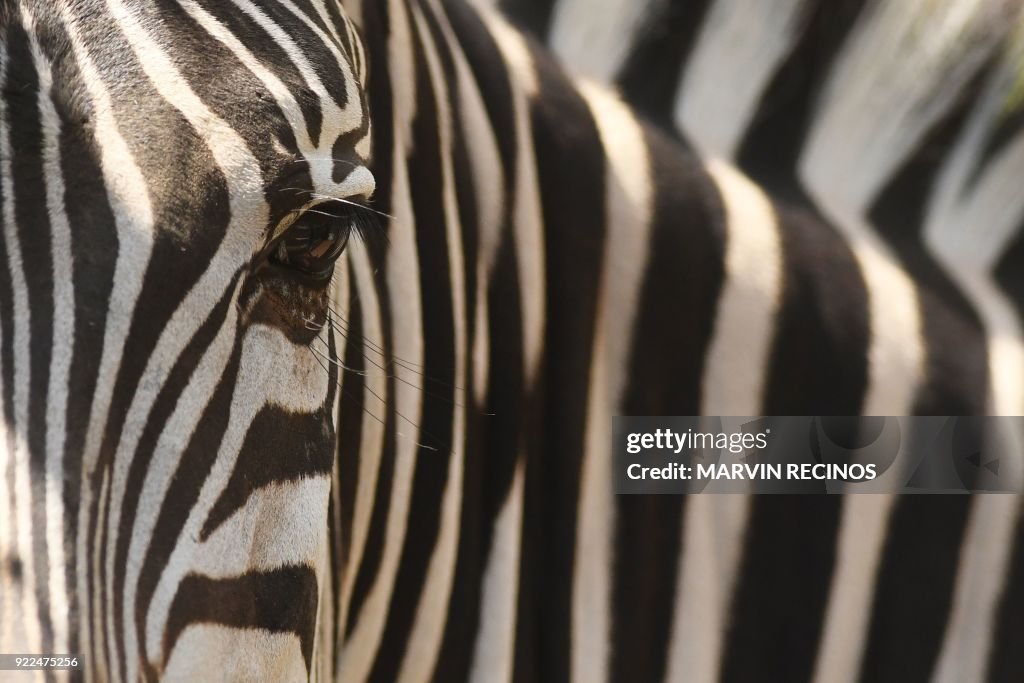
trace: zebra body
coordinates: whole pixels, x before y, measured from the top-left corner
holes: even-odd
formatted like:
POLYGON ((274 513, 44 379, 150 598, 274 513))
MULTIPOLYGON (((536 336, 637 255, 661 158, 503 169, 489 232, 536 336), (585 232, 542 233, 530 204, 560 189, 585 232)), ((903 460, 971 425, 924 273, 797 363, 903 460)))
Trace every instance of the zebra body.
MULTIPOLYGON (((1018 382, 1023 360, 992 340, 1021 335, 1021 251, 1024 246, 1024 203, 1013 179, 1024 173, 1024 144, 1019 93, 1024 64, 1024 6, 1015 0, 875 2, 767 1, 609 0, 598 13, 587 0, 478 0, 496 5, 543 38, 573 71, 617 87, 628 102, 667 129, 676 130, 706 158, 727 159, 773 193, 812 208, 854 245, 854 254, 871 289, 886 292, 887 302, 870 301, 873 328, 888 329, 894 317, 913 318, 925 338, 956 325, 934 307, 933 296, 958 300, 976 319, 975 330, 961 328, 955 354, 927 347, 919 360, 933 372, 985 354, 994 377, 987 412, 1017 416, 1024 408, 1018 382), (875 253, 896 264, 896 269, 867 255, 875 253)), ((944 400, 926 388, 895 406, 895 413, 937 414, 944 400)), ((902 360, 889 365, 889 349, 872 348, 873 372, 880 376, 900 372, 902 360)), ((868 396, 866 413, 894 413, 893 394, 868 396)), ((878 344, 900 345, 900 339, 877 335, 878 344)))
POLYGON ((955 300, 935 299, 950 328, 922 330, 897 310, 883 333, 870 323, 879 293, 861 271, 866 258, 907 281, 907 272, 803 208, 780 204, 725 162, 704 162, 595 85, 573 83, 518 31, 458 1, 126 0, 11 2, 4 5, 0 155, 3 232, 0 280, 0 372, 3 408, 0 650, 81 652, 87 680, 535 680, 747 680, 755 673, 794 680, 902 677, 1008 680, 1022 665, 1018 637, 1023 565, 1018 498, 613 498, 610 464, 611 414, 784 414, 902 412, 922 386, 948 414, 986 412, 994 380, 984 353, 938 369, 922 362, 926 349, 952 349, 977 322, 955 300), (323 237, 336 222, 361 224, 326 283, 297 268, 303 231, 323 237), (885 347, 890 375, 871 371, 881 334, 902 342, 885 347), (897 634, 919 631, 910 648, 897 634))

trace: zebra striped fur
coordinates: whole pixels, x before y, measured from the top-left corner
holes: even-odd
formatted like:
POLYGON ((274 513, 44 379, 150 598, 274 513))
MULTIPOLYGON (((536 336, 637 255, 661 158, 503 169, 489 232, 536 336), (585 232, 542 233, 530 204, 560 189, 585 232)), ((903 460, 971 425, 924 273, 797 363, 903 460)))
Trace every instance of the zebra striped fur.
MULTIPOLYGON (((0 395, 3 405, 0 651, 79 651, 86 680, 598 680, 924 678, 1009 680, 1024 664, 1018 647, 1023 563, 1018 498, 881 499, 613 498, 610 487, 610 414, 860 413, 877 400, 894 406, 925 385, 948 413, 984 413, 992 383, 982 344, 952 373, 921 365, 922 348, 956 348, 962 339, 894 316, 894 375, 872 374, 869 302, 880 298, 857 264, 874 259, 907 280, 908 272, 802 209, 779 203, 726 163, 703 161, 596 86, 571 82, 545 54, 505 23, 455 0, 357 2, 213 0, 13 0, 5 6, 0 94, 0 186, 4 235, 0 261, 0 395), (351 241, 326 296, 279 272, 254 271, 255 256, 300 213, 370 196, 383 225, 351 241)), ((971 326, 958 302, 936 296, 935 307, 957 325, 971 326)))

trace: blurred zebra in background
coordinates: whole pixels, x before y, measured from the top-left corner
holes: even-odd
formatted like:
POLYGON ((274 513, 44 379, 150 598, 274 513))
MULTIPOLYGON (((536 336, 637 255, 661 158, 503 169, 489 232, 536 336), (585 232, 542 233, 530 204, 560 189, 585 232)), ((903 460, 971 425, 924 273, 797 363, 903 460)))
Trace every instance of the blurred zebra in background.
MULTIPOLYGON (((772 193, 812 208, 848 241, 868 288, 885 293, 885 300, 868 302, 873 327, 883 335, 895 316, 910 318, 922 338, 957 338, 958 344, 923 347, 915 369, 923 373, 956 373, 980 387, 985 369, 971 366, 974 359, 987 356, 993 382, 986 406, 962 406, 962 410, 1024 415, 1024 393, 1020 389, 1024 360, 998 340, 1020 337, 1024 295, 1024 200, 1019 181, 1024 175, 1024 8, 1020 0, 838 0, 601 0, 477 0, 495 5, 546 41, 571 72, 616 86, 628 103, 665 129, 674 129, 705 158, 729 160, 772 193), (964 314, 960 324, 944 315, 936 299, 953 301, 964 314), (868 253, 882 253, 885 262, 874 263, 868 253)), ((869 397, 864 410, 870 414, 937 414, 944 399, 926 386, 914 394, 914 377, 907 377, 907 394, 869 397)), ((893 372, 886 347, 872 348, 872 373, 879 377, 893 372)))
MULTIPOLYGON (((775 350, 769 366, 828 371, 771 373, 777 383, 761 408, 765 414, 843 413, 858 409, 868 414, 1024 413, 1024 363, 1019 349, 1024 303, 1024 7, 1020 0, 476 0, 478 5, 495 6, 550 47, 572 74, 614 87, 644 117, 678 136, 706 160, 726 160, 777 196, 813 212, 816 230, 782 232, 783 263, 820 253, 822 244, 837 243, 857 276, 834 281, 834 287, 862 291, 861 307, 872 333, 863 405, 845 403, 851 375, 835 349, 802 343, 825 319, 807 320, 808 298, 787 298, 772 321, 775 350), (951 384, 975 387, 966 402, 934 387, 955 377, 951 384), (788 400, 778 401, 780 384, 799 387, 788 400)), ((724 621, 717 615, 709 621, 731 631, 725 651, 763 654, 727 660, 726 670, 771 679, 794 677, 793 660, 784 655, 824 628, 826 648, 817 655, 818 680, 843 680, 863 662, 875 678, 871 650, 954 615, 956 605, 931 599, 950 589, 952 560, 943 568, 926 558, 951 555, 963 538, 965 518, 977 525, 1006 500, 975 501, 975 511, 961 501, 932 502, 935 510, 912 512, 920 501, 857 497, 838 503, 808 500, 736 500, 731 513, 754 524, 758 534, 720 527, 705 552, 720 559, 720 547, 743 543, 746 555, 733 596, 732 571, 722 571, 713 591, 724 590, 724 621), (834 569, 830 601, 802 603, 813 616, 792 617, 788 606, 806 599, 806 588, 834 569), (804 536, 788 548, 817 559, 794 567, 784 552, 771 553, 770 544, 797 524, 804 536), (904 611, 903 629, 880 629, 871 610, 904 611), (930 538, 917 538, 899 557, 893 538, 934 527, 930 538), (741 624, 753 612, 769 622, 748 630, 741 624), (789 645, 769 654, 781 642, 763 638, 766 629, 789 645), (868 655, 857 648, 868 637, 868 655)), ((926 656, 894 675, 924 679, 926 656)), ((971 680, 972 675, 956 676, 938 666, 938 680, 971 680)), ((1021 434, 1005 434, 1013 453, 1021 453, 1021 434)), ((959 562, 986 564, 967 547, 959 562)), ((909 648, 920 657, 931 634, 909 648)), ((771 308, 772 296, 764 296, 751 309, 771 308)), ((734 402, 703 407, 725 414, 734 402)), ((715 672, 703 669, 693 680, 713 680, 715 672)), ((692 500, 693 511, 704 510, 712 501, 692 500)), ((709 576, 722 569, 721 560, 710 560, 709 576)), ((707 661, 695 643, 694 659, 707 661)), ((1018 550, 1014 567, 1024 565, 1018 550)))
MULTIPOLYGON (((720 158, 700 158, 592 83, 574 82, 542 51, 498 18, 455 0, 3 0, 0 23, 0 652, 80 654, 84 680, 600 681, 605 680, 1014 680, 1020 677, 1024 558, 1018 498, 614 497, 611 492, 611 415, 899 412, 919 395, 938 413, 981 414, 1001 395, 994 354, 1021 355, 1019 335, 968 337, 976 316, 872 242, 833 227, 810 207, 775 199, 720 158), (921 326, 892 282, 928 297, 948 329, 921 326)), ((1021 478, 1020 459, 1006 458, 1007 478, 1021 478)))

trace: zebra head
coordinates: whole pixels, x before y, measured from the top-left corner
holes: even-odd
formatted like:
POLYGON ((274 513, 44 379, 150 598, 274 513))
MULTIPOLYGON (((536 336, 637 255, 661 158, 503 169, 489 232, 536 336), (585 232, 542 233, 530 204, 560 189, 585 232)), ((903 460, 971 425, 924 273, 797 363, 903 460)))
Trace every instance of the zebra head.
POLYGON ((82 652, 101 677, 126 681, 183 665, 169 661, 179 636, 196 621, 209 627, 191 631, 186 667, 203 666, 204 653, 225 653, 218 626, 228 619, 289 625, 300 638, 280 641, 264 630, 261 651, 284 663, 279 643, 293 641, 309 666, 335 444, 338 345, 345 341, 328 322, 342 284, 340 256, 375 186, 369 169, 370 127, 362 83, 366 75, 362 47, 345 11, 332 0, 12 0, 5 2, 0 37, 0 204, 4 237, 0 241, 0 465, 0 535, 1 651, 82 652))

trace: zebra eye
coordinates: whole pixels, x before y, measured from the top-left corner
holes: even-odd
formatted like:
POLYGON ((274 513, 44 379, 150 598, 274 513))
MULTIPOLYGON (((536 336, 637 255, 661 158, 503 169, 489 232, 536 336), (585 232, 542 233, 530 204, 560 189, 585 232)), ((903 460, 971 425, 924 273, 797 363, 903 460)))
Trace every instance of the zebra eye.
POLYGON ((352 230, 352 222, 344 216, 337 216, 311 208, 286 230, 270 253, 269 260, 278 265, 298 271, 318 281, 330 278, 336 261, 345 248, 352 230))

